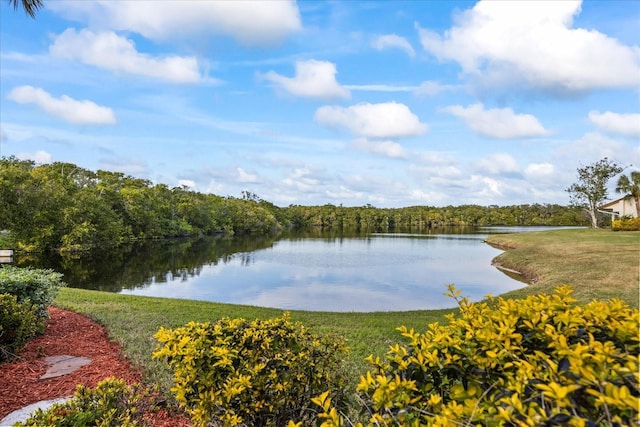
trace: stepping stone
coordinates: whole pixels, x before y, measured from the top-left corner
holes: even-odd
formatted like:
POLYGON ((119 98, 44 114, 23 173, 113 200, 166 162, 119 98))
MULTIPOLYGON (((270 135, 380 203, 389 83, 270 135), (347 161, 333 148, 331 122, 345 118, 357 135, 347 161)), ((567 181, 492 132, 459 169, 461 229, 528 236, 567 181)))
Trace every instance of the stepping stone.
POLYGON ((43 380, 57 377, 69 374, 75 371, 81 367, 91 363, 91 359, 84 357, 78 357, 66 355, 60 355, 56 356, 50 356, 45 358, 45 362, 49 365, 49 367, 44 375, 39 378, 43 380))
MULTIPOLYGON (((58 377, 72 373, 81 367, 91 363, 91 358, 79 357, 67 355, 58 355, 56 356, 50 356, 45 358, 45 362, 49 367, 44 375, 40 376, 40 380, 58 377)), ((8 415, 0 421, 0 426, 9 426, 19 422, 23 422, 27 420, 30 415, 38 409, 46 410, 57 403, 63 403, 72 397, 65 397, 49 400, 41 401, 27 406, 13 412, 8 415)))
POLYGON ((60 398, 49 400, 41 401, 27 406, 12 412, 0 421, 0 426, 11 426, 16 423, 26 421, 37 409, 41 409, 45 411, 55 404, 58 403, 64 403, 71 398, 65 397, 67 398, 60 398))

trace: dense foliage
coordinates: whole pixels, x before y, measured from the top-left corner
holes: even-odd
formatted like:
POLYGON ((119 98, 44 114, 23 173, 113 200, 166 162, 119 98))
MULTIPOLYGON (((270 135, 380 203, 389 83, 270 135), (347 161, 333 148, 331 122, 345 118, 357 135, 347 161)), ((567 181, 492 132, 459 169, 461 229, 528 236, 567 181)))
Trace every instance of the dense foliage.
POLYGON ((486 226, 497 225, 520 226, 555 225, 586 225, 585 219, 580 208, 562 206, 551 204, 542 204, 502 206, 493 205, 489 206, 469 205, 437 207, 423 206, 416 206, 400 208, 375 208, 371 206, 355 207, 345 207, 328 204, 321 206, 288 206, 286 212, 292 224, 301 227, 313 226, 331 228, 342 228, 378 231, 403 230, 426 230, 439 227, 458 226, 486 226))
POLYGON ((612 230, 617 231, 640 231, 640 217, 635 218, 623 218, 613 221, 612 226, 612 230))
POLYGON ((30 268, 20 268, 9 265, 0 268, 0 293, 5 293, 13 295, 17 297, 18 302, 28 302, 34 306, 37 316, 43 319, 48 317, 47 307, 54 299, 57 294, 59 287, 66 285, 62 280, 62 274, 50 270, 30 268))
POLYGON ((72 164, 59 162, 37 166, 31 161, 21 161, 12 157, 0 159, 0 230, 7 229, 18 244, 18 249, 31 250, 59 249, 64 250, 80 250, 117 245, 128 240, 217 233, 270 233, 284 223, 277 207, 260 200, 227 198, 190 191, 183 187, 170 188, 162 184, 154 185, 149 181, 128 176, 121 173, 102 171, 93 172, 72 164))
POLYGON ((143 418, 144 412, 139 410, 138 406, 146 394, 137 386, 128 386, 123 380, 109 378, 100 382, 94 390, 79 384, 73 398, 63 403, 57 403, 46 410, 38 409, 25 421, 17 423, 16 426, 37 427, 41 426, 64 427, 76 427, 80 426, 87 427, 133 427, 145 425, 143 418))
MULTIPOLYGON (((482 303, 470 303, 450 286, 450 295, 459 301, 460 316, 449 315, 447 325, 432 324, 427 331, 420 333, 405 327, 398 328, 409 343, 390 347, 385 360, 369 357, 373 369, 363 376, 357 389, 370 414, 367 426, 441 426, 464 425, 503 426, 535 426, 542 425, 595 426, 635 425, 639 422, 640 394, 640 338, 638 334, 639 313, 618 300, 607 302, 594 301, 584 306, 572 306, 571 290, 565 286, 557 289, 553 295, 539 295, 520 300, 491 299, 482 303)), ((313 401, 322 408, 323 427, 345 425, 342 417, 332 409, 329 397, 322 395, 313 401)))
POLYGON ((20 268, 7 265, 0 268, 0 361, 8 360, 13 357, 20 348, 30 339, 38 333, 44 331, 45 321, 48 317, 47 307, 54 299, 60 286, 66 285, 62 281, 62 274, 47 270, 28 268, 20 268))
POLYGON ((171 330, 162 328, 155 336, 161 345, 154 354, 155 358, 164 358, 174 372, 175 392, 178 401, 191 416, 195 425, 254 426, 284 426, 289 419, 311 425, 317 414, 310 400, 330 387, 334 401, 341 402, 346 379, 341 369, 341 358, 346 350, 343 340, 326 335, 314 335, 299 323, 291 321, 287 313, 281 317, 268 320, 221 319, 214 323, 201 323, 191 322, 182 327, 171 330))
POLYGON ((387 230, 427 229, 441 226, 528 225, 584 225, 585 221, 579 208, 556 205, 479 206, 473 205, 439 207, 419 206, 389 209, 379 209, 372 206, 348 207, 330 205, 278 207, 246 191, 238 198, 199 193, 184 187, 173 188, 116 172, 86 170, 74 164, 57 162, 37 166, 33 161, 2 157, 0 161, 0 231, 9 230, 17 249, 31 251, 53 250, 73 251, 120 245, 131 240, 210 234, 214 233, 267 235, 288 227, 303 228, 308 227, 345 228, 378 231, 387 230))
POLYGON ((14 357, 17 353, 32 337, 36 335, 40 327, 40 322, 36 313, 35 307, 29 302, 20 303, 15 295, 6 294, 0 293, 0 362, 8 361, 14 357))

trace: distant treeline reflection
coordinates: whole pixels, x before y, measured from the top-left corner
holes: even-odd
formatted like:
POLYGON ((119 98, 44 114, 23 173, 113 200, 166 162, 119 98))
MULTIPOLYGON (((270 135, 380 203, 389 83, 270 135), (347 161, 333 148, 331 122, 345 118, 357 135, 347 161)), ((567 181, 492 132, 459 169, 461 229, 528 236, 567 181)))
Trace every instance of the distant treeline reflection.
POLYGON ((16 257, 15 262, 17 266, 29 266, 41 268, 51 268, 64 274, 64 281, 71 287, 111 292, 119 292, 123 290, 147 286, 153 283, 162 283, 174 280, 185 280, 200 275, 203 266, 229 262, 233 257, 241 257, 256 250, 270 247, 276 239, 274 236, 227 236, 219 235, 196 238, 179 238, 148 241, 123 245, 114 249, 88 251, 77 253, 60 253, 54 252, 21 254, 16 257))

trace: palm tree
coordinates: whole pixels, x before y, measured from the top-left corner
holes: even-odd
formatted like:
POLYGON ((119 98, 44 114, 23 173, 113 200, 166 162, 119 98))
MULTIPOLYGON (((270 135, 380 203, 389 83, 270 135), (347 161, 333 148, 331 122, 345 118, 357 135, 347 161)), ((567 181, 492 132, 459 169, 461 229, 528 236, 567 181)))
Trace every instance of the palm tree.
POLYGON ((631 171, 630 176, 624 175, 620 176, 617 183, 615 190, 618 193, 622 193, 629 194, 633 197, 635 204, 637 216, 640 217, 640 171, 631 171))
POLYGON ((36 13, 39 9, 43 7, 43 0, 8 0, 10 4, 14 6, 14 10, 18 9, 19 4, 21 4, 26 13, 31 17, 35 18, 36 13))

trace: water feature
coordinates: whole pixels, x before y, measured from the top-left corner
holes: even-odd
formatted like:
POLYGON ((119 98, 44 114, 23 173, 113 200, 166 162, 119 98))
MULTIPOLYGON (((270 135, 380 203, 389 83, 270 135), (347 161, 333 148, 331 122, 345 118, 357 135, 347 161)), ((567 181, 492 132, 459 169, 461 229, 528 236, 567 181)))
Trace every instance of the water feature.
POLYGON ((529 231, 533 228, 494 228, 438 230, 427 233, 329 233, 317 231, 286 234, 277 237, 231 237, 219 236, 196 239, 166 240, 119 248, 115 251, 97 252, 79 257, 51 257, 16 256, 15 264, 49 268, 62 272, 69 286, 128 294, 192 299, 280 308, 325 311, 398 311, 452 307, 456 303, 443 295, 447 284, 452 283, 472 300, 477 300, 489 293, 496 295, 525 286, 491 266, 491 260, 501 252, 483 242, 490 233, 529 231))

